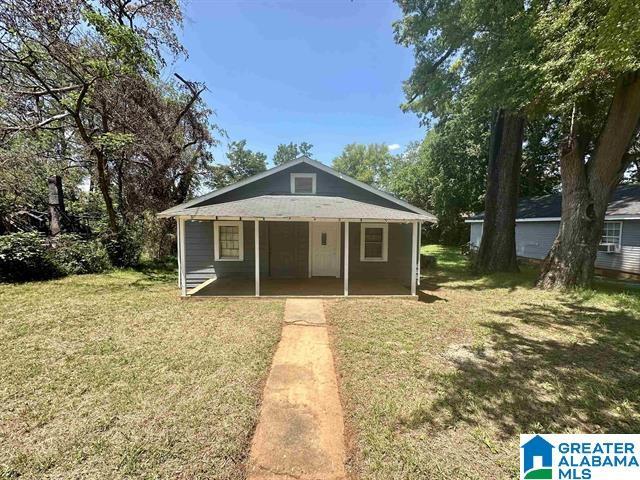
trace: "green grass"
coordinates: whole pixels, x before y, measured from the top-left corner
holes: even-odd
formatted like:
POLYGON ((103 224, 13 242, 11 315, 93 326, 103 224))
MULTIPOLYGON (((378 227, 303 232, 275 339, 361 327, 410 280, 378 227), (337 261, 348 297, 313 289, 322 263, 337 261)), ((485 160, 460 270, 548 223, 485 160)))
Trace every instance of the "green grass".
POLYGON ((244 302, 219 300, 183 301, 178 298, 174 274, 158 266, 142 270, 70 277, 61 280, 0 286, 0 478, 244 478, 243 464, 257 417, 262 385, 279 337, 283 310, 283 301, 244 302))
POLYGON ((420 301, 394 299, 338 300, 327 303, 327 316, 331 325, 350 440, 350 467, 354 475, 367 479, 519 479, 519 433, 638 433, 640 423, 640 297, 622 285, 600 282, 596 290, 576 290, 568 293, 540 291, 532 287, 536 270, 528 266, 518 275, 471 276, 464 258, 452 249, 428 246, 423 251, 437 255, 438 267, 424 276, 420 301))

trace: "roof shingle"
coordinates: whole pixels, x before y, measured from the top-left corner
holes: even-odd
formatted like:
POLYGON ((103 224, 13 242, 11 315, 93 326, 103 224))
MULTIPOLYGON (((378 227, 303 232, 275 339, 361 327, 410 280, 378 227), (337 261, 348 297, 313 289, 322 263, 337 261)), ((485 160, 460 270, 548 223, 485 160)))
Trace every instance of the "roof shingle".
POLYGON ((436 217, 430 214, 426 215, 383 207, 340 197, 309 195, 266 195, 236 201, 198 207, 190 207, 159 214, 163 216, 215 217, 285 219, 306 219, 310 218, 325 219, 358 219, 365 220, 418 221, 437 222, 436 217))
MULTIPOLYGON (((538 197, 523 199, 519 202, 516 217, 518 219, 553 218, 559 218, 561 215, 562 198, 560 193, 538 197)), ((640 216, 640 184, 625 184, 618 187, 614 193, 606 211, 606 217, 640 216)), ((471 216, 468 220, 484 220, 484 211, 482 213, 471 216)))

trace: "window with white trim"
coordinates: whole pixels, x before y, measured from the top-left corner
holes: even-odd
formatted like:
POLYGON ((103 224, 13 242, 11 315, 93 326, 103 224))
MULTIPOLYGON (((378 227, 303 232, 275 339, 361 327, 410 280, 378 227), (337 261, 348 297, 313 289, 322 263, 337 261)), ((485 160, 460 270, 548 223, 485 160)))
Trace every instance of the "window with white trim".
POLYGON ((243 234, 242 221, 216 221, 214 224, 214 239, 215 261, 243 261, 243 234))
POLYGON ((605 221, 604 224, 599 250, 607 253, 620 252, 621 246, 621 242, 622 222, 605 221))
POLYGON ((388 255, 388 224, 384 223, 380 224, 373 224, 361 223, 360 242, 360 261, 365 262, 386 262, 388 255))
POLYGON ((291 173, 291 193, 296 194, 316 194, 316 173, 291 173))

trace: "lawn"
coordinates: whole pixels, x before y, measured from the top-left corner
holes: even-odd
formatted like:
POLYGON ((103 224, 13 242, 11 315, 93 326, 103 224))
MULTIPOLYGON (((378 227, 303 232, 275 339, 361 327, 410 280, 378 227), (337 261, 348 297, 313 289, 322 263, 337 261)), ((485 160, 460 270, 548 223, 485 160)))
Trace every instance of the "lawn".
POLYGON ((529 266, 519 275, 471 276, 462 257, 454 250, 427 246, 424 250, 437 256, 440 265, 423 278, 421 301, 396 299, 380 300, 338 300, 327 302, 326 312, 331 326, 349 434, 350 468, 354 475, 366 479, 519 479, 519 433, 637 433, 640 429, 640 298, 636 291, 623 292, 621 285, 599 282, 597 291, 545 292, 531 287, 536 272, 529 266))
POLYGON ((284 305, 282 301, 179 300, 174 273, 125 271, 101 275, 76 276, 54 281, 0 286, 0 478, 244 478, 243 464, 257 418, 261 391, 279 337, 284 305))

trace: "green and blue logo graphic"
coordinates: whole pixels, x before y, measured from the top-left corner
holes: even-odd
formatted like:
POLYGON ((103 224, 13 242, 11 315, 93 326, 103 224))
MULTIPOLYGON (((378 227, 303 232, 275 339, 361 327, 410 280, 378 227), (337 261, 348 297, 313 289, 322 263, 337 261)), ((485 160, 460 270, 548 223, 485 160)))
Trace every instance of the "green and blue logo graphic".
POLYGON ((548 434, 540 435, 522 434, 520 438, 520 480, 540 479, 554 480, 640 480, 640 434, 548 434))
POLYGON ((538 479, 553 480, 553 450, 555 447, 540 435, 536 435, 521 446, 522 451, 521 456, 521 462, 523 470, 520 477, 527 480, 532 479, 538 479))

